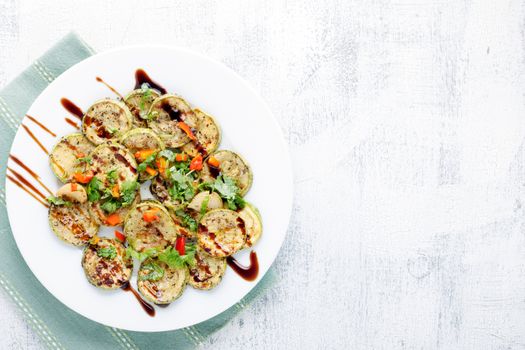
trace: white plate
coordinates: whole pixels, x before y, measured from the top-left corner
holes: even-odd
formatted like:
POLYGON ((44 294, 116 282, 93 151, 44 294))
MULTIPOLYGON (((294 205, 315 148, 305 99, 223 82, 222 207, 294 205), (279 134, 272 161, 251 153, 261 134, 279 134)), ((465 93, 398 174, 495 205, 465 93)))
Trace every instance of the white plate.
MULTIPOLYGON (((221 64, 196 53, 181 49, 154 46, 122 48, 93 56, 70 68, 50 84, 35 101, 28 112, 59 136, 53 138, 27 118, 23 121, 37 136, 47 149, 51 149, 59 137, 76 131, 64 121, 64 116, 73 119, 60 104, 60 98, 66 97, 85 110, 98 99, 116 96, 95 79, 98 75, 123 94, 133 89, 135 69, 142 68, 157 82, 171 92, 181 95, 192 104, 211 114, 218 120, 223 132, 221 148, 235 150, 244 156, 253 168, 254 184, 245 198, 259 208, 263 219, 264 230, 262 238, 254 247, 259 259, 260 271, 256 281, 248 282, 242 279, 229 267, 220 285, 211 291, 197 291, 188 286, 182 297, 166 308, 156 307, 156 316, 152 318, 144 312, 132 294, 120 290, 106 291, 95 288, 87 282, 80 264, 82 250, 59 241, 48 226, 47 210, 9 180, 6 184, 7 209, 14 237, 27 264, 38 279, 54 296, 71 309, 88 318, 106 325, 136 331, 162 331, 178 329, 204 321, 228 309, 253 289, 272 264, 284 240, 292 205, 292 175, 288 151, 279 127, 267 106, 252 88, 235 73, 221 64)), ((16 135, 11 152, 33 169, 53 191, 61 185, 48 167, 48 158, 21 127, 16 135)), ((249 264, 249 249, 235 255, 241 263, 249 264)), ((27 173, 10 160, 8 164, 40 188, 27 173)), ((102 235, 113 235, 113 230, 105 227, 102 235)), ((131 284, 136 287, 136 279, 131 284)))

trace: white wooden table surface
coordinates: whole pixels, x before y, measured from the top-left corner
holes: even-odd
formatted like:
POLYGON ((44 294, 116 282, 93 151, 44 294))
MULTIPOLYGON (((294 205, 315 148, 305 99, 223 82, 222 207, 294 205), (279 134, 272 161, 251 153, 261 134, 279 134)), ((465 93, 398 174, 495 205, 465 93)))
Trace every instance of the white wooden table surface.
MULTIPOLYGON (((0 0, 0 86, 7 82, 70 30, 75 30, 98 51, 129 44, 156 43, 184 46, 214 57, 240 73, 260 92, 275 114, 290 145, 295 169, 295 205, 288 238, 276 262, 281 281, 273 290, 208 340, 204 348, 225 349, 326 349, 525 349, 525 74, 525 3, 521 0, 412 0, 270 1, 86 1, 56 0, 50 1, 0 0)), ((2 348, 38 349, 43 346, 5 294, 0 294, 0 343, 2 348)))

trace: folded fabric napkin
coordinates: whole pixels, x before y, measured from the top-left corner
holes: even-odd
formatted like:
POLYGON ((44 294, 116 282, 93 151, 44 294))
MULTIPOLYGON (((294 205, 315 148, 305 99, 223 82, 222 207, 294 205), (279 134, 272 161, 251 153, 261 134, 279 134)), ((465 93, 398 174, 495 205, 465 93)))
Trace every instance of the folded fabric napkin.
MULTIPOLYGON (((0 231, 2 244, 0 246, 0 285, 21 310, 27 321, 48 347, 54 349, 115 349, 121 347, 125 349, 185 349, 194 348, 204 341, 206 337, 221 327, 247 305, 269 285, 274 281, 275 275, 271 269, 253 291, 237 304, 221 314, 205 322, 180 330, 168 332, 146 333, 126 331, 102 325, 80 316, 62 304, 43 287, 31 272, 17 249, 8 221, 5 203, 5 185, 0 188, 0 231)), ((95 52, 75 34, 69 34, 35 62, 0 92, 0 161, 2 165, 0 175, 4 185, 7 159, 14 136, 22 119, 32 103, 45 87, 69 67, 91 55, 95 52)))

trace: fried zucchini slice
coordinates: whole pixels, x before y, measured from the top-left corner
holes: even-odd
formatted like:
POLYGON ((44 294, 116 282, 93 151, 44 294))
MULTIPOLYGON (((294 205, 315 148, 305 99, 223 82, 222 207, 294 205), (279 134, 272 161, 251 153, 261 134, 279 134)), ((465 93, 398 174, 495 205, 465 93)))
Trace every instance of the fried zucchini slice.
POLYGON ((91 142, 97 145, 101 144, 109 140, 117 138, 132 128, 132 116, 127 106, 122 102, 108 99, 104 99, 93 104, 87 111, 83 117, 82 122, 82 132, 91 142))
POLYGON ((96 237, 92 243, 87 246, 84 250, 81 263, 88 281, 95 286, 104 289, 116 289, 121 287, 130 280, 133 268, 133 262, 131 258, 126 256, 124 245, 115 239, 103 238, 96 237))
POLYGON ((163 179, 159 176, 153 178, 150 185, 150 191, 154 197, 164 205, 167 209, 171 210, 175 210, 181 206, 181 202, 172 198, 169 193, 168 189, 169 185, 167 181, 163 179))
POLYGON ((257 242, 261 235, 263 229, 262 224, 262 220, 259 212, 256 207, 249 203, 245 203, 245 207, 241 210, 237 212, 241 218, 244 222, 245 226, 246 238, 245 247, 251 247, 257 242))
POLYGON ((199 245, 205 252, 214 257, 226 257, 232 255, 244 246, 246 239, 246 235, 244 222, 240 217, 237 212, 227 209, 216 209, 210 211, 203 216, 200 222, 197 235, 197 241, 199 245))
POLYGON ((141 252, 149 248, 155 248, 164 249, 167 245, 175 242, 177 236, 177 232, 173 221, 167 210, 159 202, 148 200, 138 204, 130 210, 125 220, 124 228, 124 232, 128 242, 134 250, 141 252), (152 220, 152 216, 157 217, 152 220))
MULTIPOLYGON (((244 196, 248 191, 252 184, 253 176, 251 169, 245 160, 235 152, 227 150, 220 150, 211 155, 219 161, 219 172, 233 179, 239 188, 241 196, 244 196)), ((200 176, 202 181, 212 181, 215 177, 211 172, 207 162, 204 162, 200 176)))
POLYGON ((188 283, 194 288, 202 290, 208 290, 213 288, 219 284, 226 270, 227 263, 226 262, 226 258, 216 258, 209 255, 198 248, 195 255, 196 263, 194 267, 189 267, 189 278, 188 283))
POLYGON ((61 138, 53 148, 49 156, 50 166, 53 172, 59 180, 65 183, 70 182, 73 178, 73 174, 77 172, 83 172, 87 163, 86 157, 88 156, 95 147, 86 137, 80 133, 74 133, 61 138))
POLYGON ((109 142, 96 147, 91 154, 91 164, 89 168, 93 172, 96 177, 104 183, 108 183, 108 175, 115 169, 117 173, 115 183, 119 185, 127 181, 137 181, 137 165, 134 156, 123 146, 117 143, 109 142))
POLYGON ((49 223, 52 230, 58 238, 66 242, 75 246, 82 246, 88 243, 91 238, 96 235, 99 229, 99 225, 91 216, 89 212, 87 203, 74 203, 70 206, 62 205, 57 205, 51 204, 48 213, 49 223))
POLYGON ((138 272, 138 289, 144 298, 158 305, 166 305, 171 303, 182 295, 187 283, 189 274, 186 267, 178 268, 171 268, 166 264, 154 258, 149 258, 142 263, 138 272), (152 273, 157 273, 157 278, 152 277, 152 273), (162 274, 162 277, 158 278, 159 274, 162 274))
POLYGON ((152 89, 136 89, 127 95, 124 99, 129 108, 133 118, 133 123, 136 127, 143 128, 147 127, 147 121, 142 116, 147 114, 154 100, 160 96, 158 92, 152 89))
MULTIPOLYGON (((129 131, 121 137, 120 142, 125 147, 137 158, 137 152, 146 151, 156 153, 164 149, 164 143, 157 134, 150 129, 146 128, 137 128, 129 131)), ((156 176, 145 171, 143 172, 139 172, 139 182, 144 182, 156 176)), ((138 158, 137 162, 143 161, 143 159, 138 158)))
POLYGON ((156 99, 152 104, 149 113, 151 118, 148 122, 148 126, 161 137, 167 148, 179 148, 187 143, 191 140, 186 133, 181 127, 179 122, 183 122, 192 129, 196 129, 198 122, 194 112, 185 100, 175 95, 163 95, 156 99))
POLYGON ((122 222, 116 223, 108 222, 107 218, 109 215, 113 215, 115 214, 119 216, 122 220, 127 217, 128 213, 134 206, 140 202, 141 198, 139 189, 133 201, 130 205, 125 207, 121 207, 115 211, 113 213, 109 214, 102 209, 102 201, 89 202, 89 210, 91 215, 96 221, 99 225, 112 226, 118 226, 122 225, 122 222))
MULTIPOLYGON (((221 131, 219 126, 215 119, 211 116, 198 109, 194 109, 195 116, 197 117, 197 125, 195 133, 196 141, 206 152, 207 155, 217 150, 221 140, 221 131)), ((200 153, 194 142, 189 142, 183 146, 182 150, 193 157, 200 153)))

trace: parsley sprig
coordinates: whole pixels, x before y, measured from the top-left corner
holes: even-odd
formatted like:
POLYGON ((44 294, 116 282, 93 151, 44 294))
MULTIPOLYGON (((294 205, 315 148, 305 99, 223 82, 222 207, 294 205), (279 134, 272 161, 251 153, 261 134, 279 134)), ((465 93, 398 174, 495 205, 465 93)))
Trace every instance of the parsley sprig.
POLYGON ((240 194, 240 190, 237 185, 233 179, 225 175, 220 174, 213 182, 205 182, 199 185, 199 189, 206 189, 217 192, 227 203, 229 209, 234 210, 241 209, 245 207, 245 202, 243 198, 240 194))

